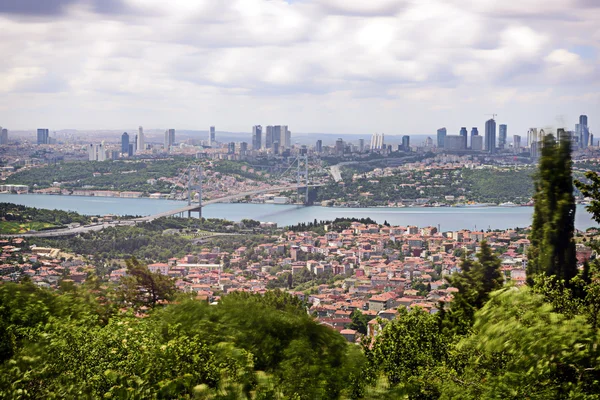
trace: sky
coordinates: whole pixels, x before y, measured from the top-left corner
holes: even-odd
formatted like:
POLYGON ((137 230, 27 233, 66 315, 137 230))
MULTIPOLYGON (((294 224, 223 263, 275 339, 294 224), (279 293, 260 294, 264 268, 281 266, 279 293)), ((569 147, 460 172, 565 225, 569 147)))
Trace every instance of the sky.
POLYGON ((287 124, 292 132, 414 134, 434 134, 439 127, 448 127, 448 134, 458 134, 461 126, 482 128, 493 113, 499 123, 508 123, 508 133, 525 135, 528 127, 574 127, 580 114, 587 114, 592 134, 600 119, 600 0, 139 0, 0 0, 0 126, 15 130, 45 127, 54 130, 71 128, 83 130, 106 129, 167 128, 203 130, 214 124, 218 131, 250 132, 253 125, 287 124))

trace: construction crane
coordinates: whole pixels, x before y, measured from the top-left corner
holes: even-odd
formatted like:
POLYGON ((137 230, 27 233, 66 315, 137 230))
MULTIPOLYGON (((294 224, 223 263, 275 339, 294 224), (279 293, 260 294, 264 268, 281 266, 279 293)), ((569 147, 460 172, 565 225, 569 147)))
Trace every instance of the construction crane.
POLYGON ((493 117, 491 118, 495 120, 495 118, 498 114, 493 113, 491 114, 484 114, 486 115, 490 115, 493 117))

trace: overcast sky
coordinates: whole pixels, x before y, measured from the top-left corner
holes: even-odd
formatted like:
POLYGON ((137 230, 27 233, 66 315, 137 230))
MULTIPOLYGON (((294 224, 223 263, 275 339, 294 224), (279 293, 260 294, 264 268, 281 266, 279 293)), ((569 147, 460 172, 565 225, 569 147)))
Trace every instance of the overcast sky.
POLYGON ((600 132, 600 113, 600 0, 109 0, 0 0, 0 125, 11 129, 50 128, 103 129, 166 128, 206 130, 210 124, 227 131, 250 131, 252 124, 287 124, 292 132, 431 134, 444 125, 455 135, 461 126, 483 128, 488 113, 497 113, 497 123, 508 123, 508 135, 525 134, 527 127, 566 126, 572 129, 580 113, 588 115, 592 133, 600 132))

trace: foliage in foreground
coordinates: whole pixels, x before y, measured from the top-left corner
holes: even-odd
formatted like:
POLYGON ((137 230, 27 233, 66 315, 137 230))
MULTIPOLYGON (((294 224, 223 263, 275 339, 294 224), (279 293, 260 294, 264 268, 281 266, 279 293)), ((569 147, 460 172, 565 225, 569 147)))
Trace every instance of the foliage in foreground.
POLYGON ((357 347, 348 345, 340 335, 310 319, 299 300, 279 292, 270 292, 266 295, 230 294, 217 306, 181 297, 177 303, 151 311, 145 319, 117 311, 103 300, 110 294, 99 293, 100 301, 84 289, 62 294, 52 293, 27 283, 0 285, 0 336, 2 345, 0 375, 0 398, 99 398, 104 396, 122 398, 293 398, 304 399, 337 398, 352 389, 347 383, 359 376, 364 358, 357 347), (106 319, 99 318, 104 312, 106 319))

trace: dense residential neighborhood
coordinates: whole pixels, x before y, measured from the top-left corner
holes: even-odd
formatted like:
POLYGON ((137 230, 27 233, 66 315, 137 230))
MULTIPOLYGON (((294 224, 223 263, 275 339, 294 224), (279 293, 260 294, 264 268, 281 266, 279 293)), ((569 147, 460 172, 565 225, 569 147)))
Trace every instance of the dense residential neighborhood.
MULTIPOLYGON (((357 332, 349 328, 352 324, 351 314, 357 309, 375 324, 375 318, 394 319, 399 309, 421 308, 430 313, 437 313, 440 303, 450 303, 457 289, 449 286, 446 277, 460 271, 461 257, 473 257, 484 240, 501 258, 501 270, 507 283, 523 285, 525 281, 526 254, 529 243, 524 230, 438 232, 437 227, 397 226, 367 224, 355 221, 340 227, 330 223, 316 229, 282 231, 276 243, 264 243, 251 248, 240 247, 229 253, 208 245, 199 253, 148 264, 149 271, 171 277, 178 289, 211 303, 232 292, 241 291, 264 294, 268 289, 281 288, 288 291, 308 304, 310 313, 323 323, 342 333, 350 341, 358 340, 357 332)), ((2 250, 0 273, 3 281, 18 280, 27 275, 36 285, 56 288, 67 282, 81 285, 96 268, 83 256, 65 254, 59 249, 30 246, 24 238, 1 240, 2 250)), ((577 245, 577 259, 580 265, 591 257, 592 250, 582 242, 577 245)), ((122 277, 127 275, 127 268, 113 269, 106 278, 117 285, 122 277)), ((585 235, 595 235, 594 230, 585 235)))

